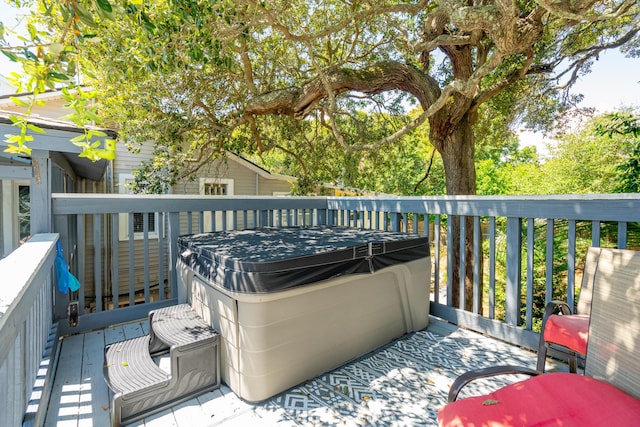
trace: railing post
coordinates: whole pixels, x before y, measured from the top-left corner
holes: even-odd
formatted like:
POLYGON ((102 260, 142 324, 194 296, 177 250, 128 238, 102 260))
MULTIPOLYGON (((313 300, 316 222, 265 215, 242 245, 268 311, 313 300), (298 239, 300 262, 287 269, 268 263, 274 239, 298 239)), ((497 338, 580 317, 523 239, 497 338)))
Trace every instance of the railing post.
POLYGON ((30 234, 33 235, 40 233, 48 233, 53 231, 52 226, 52 210, 50 194, 51 194, 51 161, 49 157, 49 151, 37 150, 33 150, 31 155, 33 173, 30 184, 30 210, 31 214, 30 221, 30 234))
POLYGON ((521 259, 522 223, 521 218, 511 217, 507 217, 507 224, 506 263, 506 305, 505 309, 506 313, 505 320, 507 324, 517 326, 520 322, 521 270, 521 259))

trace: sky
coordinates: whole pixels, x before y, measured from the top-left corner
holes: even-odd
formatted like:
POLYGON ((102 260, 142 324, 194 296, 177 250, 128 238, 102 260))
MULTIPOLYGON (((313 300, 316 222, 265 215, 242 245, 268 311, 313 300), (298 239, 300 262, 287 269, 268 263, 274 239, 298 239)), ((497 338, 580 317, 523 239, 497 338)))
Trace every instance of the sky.
MULTIPOLYGON (((584 98, 578 107, 587 108, 595 108, 597 112, 602 113, 615 111, 623 107, 633 107, 640 108, 640 58, 626 58, 618 49, 601 54, 599 60, 594 63, 590 73, 580 78, 573 87, 571 92, 584 94, 584 98)), ((554 144, 553 140, 541 133, 519 132, 520 146, 535 146, 540 154, 544 155, 548 154, 547 143, 554 144)))
MULTIPOLYGON (((603 53, 594 64, 590 73, 580 78, 572 89, 572 93, 580 93, 584 94, 584 99, 578 106, 595 108, 599 112, 608 112, 625 107, 640 107, 640 58, 631 59, 626 57, 617 50, 603 53)), ((523 131, 519 133, 521 146, 536 146, 538 152, 544 156, 548 153, 546 143, 554 144, 552 140, 541 133, 535 133, 523 131)), ((0 20, 6 24, 13 23, 16 10, 7 4, 6 0, 0 0, 0 20)), ((4 56, 0 54, 0 74, 7 74, 11 71, 18 71, 4 56)))

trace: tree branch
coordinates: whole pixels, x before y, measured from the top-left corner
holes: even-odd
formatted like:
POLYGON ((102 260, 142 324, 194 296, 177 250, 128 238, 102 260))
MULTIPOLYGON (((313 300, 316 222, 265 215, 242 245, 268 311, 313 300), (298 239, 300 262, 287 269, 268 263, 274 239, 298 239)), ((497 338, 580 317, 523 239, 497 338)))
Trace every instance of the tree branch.
POLYGON ((425 9, 431 0, 421 0, 416 4, 403 3, 395 5, 385 5, 360 11, 333 25, 325 26, 323 30, 315 33, 299 34, 295 34, 287 27, 279 22, 277 18, 260 2, 253 0, 247 0, 247 3, 254 7, 263 14, 267 22, 275 29, 281 32, 287 39, 299 42, 310 41, 330 36, 339 32, 356 22, 361 22, 372 16, 394 13, 403 13, 416 14, 425 9))
POLYGON ((307 116, 320 100, 327 97, 329 89, 335 95, 348 91, 354 91, 369 94, 376 94, 393 90, 399 90, 413 94, 425 109, 436 102, 440 96, 440 89, 436 80, 409 65, 393 61, 383 61, 358 69, 333 67, 324 71, 323 76, 315 78, 298 88, 294 87, 270 92, 250 99, 246 104, 244 110, 244 115, 282 114, 301 119, 307 116), (322 83, 322 78, 326 79, 326 83, 322 83))

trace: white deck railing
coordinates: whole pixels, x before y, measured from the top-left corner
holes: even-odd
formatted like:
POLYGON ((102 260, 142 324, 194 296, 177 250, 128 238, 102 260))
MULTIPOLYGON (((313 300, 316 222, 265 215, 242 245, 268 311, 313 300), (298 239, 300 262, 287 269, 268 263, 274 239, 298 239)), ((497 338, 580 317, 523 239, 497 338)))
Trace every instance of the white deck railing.
MULTIPOLYGON (((178 255, 176 242, 179 235, 211 230, 249 228, 258 225, 305 225, 316 224, 345 225, 431 234, 434 277, 424 279, 432 284, 432 314, 505 340, 532 348, 536 347, 534 304, 542 306, 560 289, 570 303, 576 296, 576 275, 581 267, 578 256, 584 248, 584 234, 588 233, 588 245, 626 247, 633 230, 640 221, 640 194, 504 197, 316 197, 83 195, 53 194, 54 223, 67 252, 75 258, 71 263, 84 285, 78 296, 81 305, 89 312, 81 317, 82 328, 92 328, 140 317, 153 306, 175 303, 176 278, 174 267, 178 255), (464 282, 452 283, 453 270, 463 271, 468 268, 473 270, 472 311, 463 310, 465 300, 454 308, 451 297, 454 287, 464 287, 464 282), (456 245, 465 246, 465 241, 454 242, 447 222, 459 220, 463 230, 472 223, 473 239, 467 261, 463 255, 458 265, 448 262, 456 245), (542 298, 533 281, 540 281, 540 270, 545 283, 542 298), (128 231, 126 240, 122 240, 122 228, 125 223, 128 231), (557 279, 557 268, 564 270, 560 284, 557 279), (135 231, 133 222, 141 221, 135 231)), ((58 305, 56 312, 63 316, 67 307, 58 305)))
MULTIPOLYGON (((26 412, 28 420, 37 418, 37 410, 27 404, 41 393, 42 356, 51 341, 52 324, 58 325, 58 334, 77 332, 142 317, 152 308, 177 302, 175 262, 178 256, 177 240, 179 235, 211 230, 248 228, 257 226, 310 225, 325 224, 396 230, 428 234, 432 240, 433 276, 425 279, 432 287, 431 314, 517 344, 535 347, 538 338, 533 327, 534 281, 541 271, 546 284, 543 288, 543 302, 553 298, 555 289, 562 289, 571 303, 576 293, 576 274, 580 268, 580 245, 627 247, 630 242, 637 246, 640 221, 640 194, 587 196, 519 197, 392 197, 358 198, 318 197, 247 197, 154 196, 54 194, 52 204, 55 231, 60 234, 67 261, 84 286, 70 298, 79 300, 81 311, 79 327, 74 329, 65 321, 69 296, 55 292, 53 274, 57 234, 38 234, 0 262, 0 420, 10 426, 20 425, 26 412), (470 265, 473 271, 473 310, 467 311, 451 303, 452 289, 464 286, 451 280, 453 269, 463 270, 470 265), (473 242, 453 241, 447 222, 458 221, 463 229, 473 223, 473 242), (455 246, 471 245, 473 262, 468 264, 462 256, 458 266, 448 262, 455 246), (558 266, 565 271, 561 283, 553 283, 558 266), (505 301, 498 301, 497 283, 504 287, 505 301)), ((55 356, 45 360, 55 362, 55 356)))
MULTIPOLYGON (((33 237, 5 258, 0 261, 0 409, 0 425, 13 427, 22 425, 28 402, 39 397, 31 394, 43 392, 43 384, 36 384, 36 379, 41 380, 41 365, 45 349, 49 343, 53 316, 53 268, 55 256, 55 245, 58 239, 58 234, 40 234, 33 237)), ((35 417, 37 411, 33 410, 29 414, 35 417)))

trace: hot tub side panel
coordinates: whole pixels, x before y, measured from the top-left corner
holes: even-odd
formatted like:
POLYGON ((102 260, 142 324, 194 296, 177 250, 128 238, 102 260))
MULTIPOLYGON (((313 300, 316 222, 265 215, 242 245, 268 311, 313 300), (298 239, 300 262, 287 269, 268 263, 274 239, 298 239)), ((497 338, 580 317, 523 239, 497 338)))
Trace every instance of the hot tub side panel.
POLYGON ((234 294, 191 273, 181 274, 189 285, 189 299, 193 307, 222 334, 222 379, 236 394, 248 401, 261 401, 358 357, 399 337, 405 333, 425 328, 428 323, 429 299, 430 257, 388 267, 372 274, 354 274, 270 294, 234 294))

